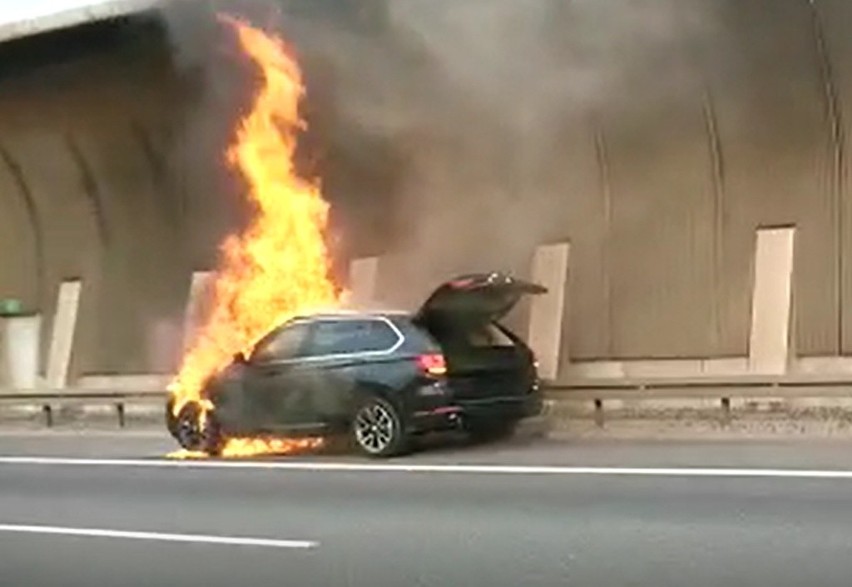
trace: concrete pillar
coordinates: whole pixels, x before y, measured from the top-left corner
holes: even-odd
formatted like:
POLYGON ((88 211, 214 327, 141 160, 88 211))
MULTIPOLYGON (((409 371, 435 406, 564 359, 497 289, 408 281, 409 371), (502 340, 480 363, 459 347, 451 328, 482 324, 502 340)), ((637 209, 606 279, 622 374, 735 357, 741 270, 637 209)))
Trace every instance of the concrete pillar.
POLYGON ((367 257, 369 258, 356 259, 351 262, 349 272, 349 286, 351 298, 351 304, 356 307, 360 306, 362 307, 369 306, 375 302, 376 286, 378 277, 379 261, 379 257, 367 257))
POLYGON ((559 360, 562 347, 563 318, 565 314, 565 306, 570 246, 568 242, 538 247, 534 255, 532 271, 532 280, 548 289, 548 293, 534 298, 532 302, 528 334, 529 344, 538 357, 540 376, 544 379, 555 380, 558 375, 559 360))
POLYGON ((47 385, 50 389, 61 389, 66 387, 68 383, 69 370, 73 347, 80 301, 82 282, 78 280, 64 281, 60 286, 53 322, 48 358, 46 381, 47 385))
POLYGON ((184 316, 183 349, 187 351, 194 341, 199 328, 209 309, 209 305, 212 301, 215 273, 207 271, 197 271, 192 274, 190 289, 184 316))
POLYGON ((791 321, 792 291, 795 227, 783 227, 781 228, 767 228, 758 230, 755 258, 755 276, 753 288, 751 328, 749 350, 749 369, 752 373, 767 374, 785 374, 791 358, 790 329, 791 321))
POLYGON ((36 388, 38 375, 41 321, 41 317, 37 315, 31 316, 19 316, 0 318, 0 387, 7 387, 20 390, 30 390, 36 388))

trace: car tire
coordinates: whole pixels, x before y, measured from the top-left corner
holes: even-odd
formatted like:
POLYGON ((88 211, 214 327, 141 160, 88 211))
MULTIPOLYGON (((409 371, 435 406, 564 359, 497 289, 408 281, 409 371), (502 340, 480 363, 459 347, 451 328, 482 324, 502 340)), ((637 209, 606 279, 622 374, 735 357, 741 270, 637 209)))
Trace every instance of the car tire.
POLYGON ((178 427, 179 423, 178 418, 173 414, 174 398, 170 397, 166 404, 165 411, 165 423, 168 431, 173 438, 178 439, 178 427))
POLYGON ((410 444, 404 427, 404 423, 397 408, 388 401, 378 396, 369 396, 358 404, 350 425, 350 435, 351 441, 358 450, 365 455, 372 458, 386 458, 406 453, 410 444))
POLYGON ((177 416, 175 430, 173 434, 182 448, 192 451, 202 451, 212 456, 218 456, 221 452, 224 442, 218 422, 213 411, 207 414, 203 426, 200 422, 201 408, 197 403, 189 403, 181 409, 177 416))
POLYGON ((207 423, 203 431, 202 449, 208 456, 220 456, 225 444, 225 436, 221 433, 221 428, 215 414, 211 412, 207 417, 207 423))
POLYGON ((200 450, 202 437, 199 422, 199 406, 193 403, 189 403, 181 408, 176 417, 174 436, 182 448, 186 450, 195 451, 200 450))
POLYGON ((489 442, 510 438, 514 433, 518 423, 516 420, 488 419, 471 418, 463 420, 463 429, 471 440, 476 443, 489 442))

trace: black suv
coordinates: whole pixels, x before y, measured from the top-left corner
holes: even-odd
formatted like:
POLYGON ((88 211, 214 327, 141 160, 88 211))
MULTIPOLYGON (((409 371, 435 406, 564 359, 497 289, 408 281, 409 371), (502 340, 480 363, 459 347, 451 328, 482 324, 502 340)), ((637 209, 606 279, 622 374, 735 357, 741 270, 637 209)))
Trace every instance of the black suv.
POLYGON ((534 354, 520 338, 499 322, 525 294, 544 294, 545 288, 497 273, 465 276, 443 285, 432 294, 417 314, 393 313, 342 313, 314 315, 292 319, 266 335, 247 357, 240 355, 211 381, 202 395, 215 406, 200 428, 197 405, 187 404, 174 418, 170 399, 166 417, 170 432, 184 448, 218 454, 227 436, 257 436, 270 435, 309 436, 348 433, 358 449, 371 456, 390 456, 403 453, 414 435, 460 426, 480 440, 510 434, 520 419, 540 413, 541 401, 534 354))

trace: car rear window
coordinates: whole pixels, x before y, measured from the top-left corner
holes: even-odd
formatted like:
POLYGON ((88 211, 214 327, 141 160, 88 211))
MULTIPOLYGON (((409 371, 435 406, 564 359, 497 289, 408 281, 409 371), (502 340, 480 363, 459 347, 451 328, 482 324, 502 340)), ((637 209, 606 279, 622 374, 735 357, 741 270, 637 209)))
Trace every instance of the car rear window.
POLYGON ((315 323, 313 335, 309 350, 311 356, 316 356, 387 351, 394 347, 399 340, 399 335, 388 323, 382 320, 372 319, 366 320, 323 321, 315 323))

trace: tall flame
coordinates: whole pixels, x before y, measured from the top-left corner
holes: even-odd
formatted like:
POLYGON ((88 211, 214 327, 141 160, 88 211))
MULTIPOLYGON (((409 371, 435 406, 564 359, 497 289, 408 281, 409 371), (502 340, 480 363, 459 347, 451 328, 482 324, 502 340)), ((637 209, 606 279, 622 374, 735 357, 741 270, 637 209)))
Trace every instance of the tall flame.
MULTIPOLYGON (((318 184, 299 177, 294 168, 297 134, 306 127, 299 114, 299 104, 305 92, 300 67, 281 40, 232 17, 221 17, 222 21, 234 30, 242 50, 259 70, 260 82, 250 110, 240 121, 227 155, 228 164, 243 177, 247 188, 247 197, 256 210, 253 220, 242 234, 229 237, 222 246, 222 257, 214 287, 214 303, 205 325, 184 359, 178 375, 171 385, 175 415, 189 402, 199 402, 204 406, 203 388, 210 378, 227 365, 237 352, 246 352, 269 330, 296 314, 339 305, 341 293, 331 279, 329 255, 324 238, 329 208, 323 199, 318 184)), ((250 452, 263 452, 261 445, 244 442, 241 446, 255 447, 250 452)))

